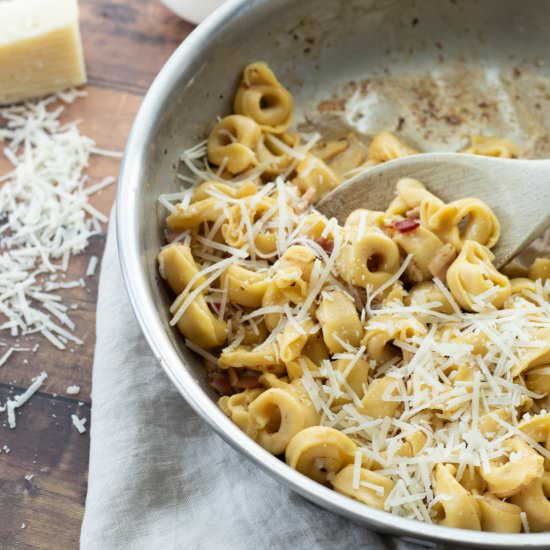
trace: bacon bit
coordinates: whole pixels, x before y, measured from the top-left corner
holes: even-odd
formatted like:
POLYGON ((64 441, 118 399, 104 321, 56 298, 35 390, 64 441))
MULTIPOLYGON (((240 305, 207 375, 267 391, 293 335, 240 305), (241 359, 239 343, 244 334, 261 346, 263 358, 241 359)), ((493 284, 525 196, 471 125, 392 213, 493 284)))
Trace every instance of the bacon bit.
POLYGON ((420 226, 420 223, 415 219, 408 218, 403 220, 395 222, 394 225, 395 229, 402 233, 406 233, 414 230, 420 226))
POLYGON ((229 382, 232 388, 234 388, 237 386, 238 380, 239 379, 235 368, 232 367, 227 370, 229 382))
POLYGON ((227 372, 221 369, 213 367, 208 370, 207 375, 208 382, 211 387, 220 395, 231 395, 235 392, 231 385, 229 380, 229 376, 227 372))
POLYGON ((238 385, 239 389, 243 389, 243 390, 256 388, 261 387, 259 380, 261 373, 252 371, 246 371, 239 375, 238 385))
POLYGON ((233 390, 238 391, 260 387, 259 378, 261 373, 247 369, 228 368, 228 376, 229 382, 233 390))
POLYGON ((334 242, 331 240, 325 237, 321 237, 315 241, 328 255, 332 254, 334 247, 334 242))

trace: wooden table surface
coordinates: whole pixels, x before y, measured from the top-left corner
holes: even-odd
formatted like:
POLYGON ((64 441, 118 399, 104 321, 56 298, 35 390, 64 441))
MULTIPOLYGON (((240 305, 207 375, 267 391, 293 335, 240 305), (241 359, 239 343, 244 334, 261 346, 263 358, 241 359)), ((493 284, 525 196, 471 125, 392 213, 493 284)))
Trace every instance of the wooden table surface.
MULTIPOLYGON (((59 351, 43 339, 37 338, 40 348, 35 354, 14 353, 0 370, 0 405, 11 395, 21 393, 41 370, 49 375, 41 389, 17 414, 17 427, 13 431, 8 427, 5 414, 0 416, 0 549, 77 549, 86 493, 89 445, 89 431, 81 436, 71 424, 70 415, 74 413, 89 420, 92 364, 95 339, 95 315, 99 270, 99 265, 95 276, 86 279, 86 288, 74 288, 62 292, 68 303, 79 304, 72 317, 77 324, 76 333, 85 343, 72 351, 59 351), (66 395, 65 390, 70 385, 81 386, 77 396, 66 395)), ((83 119, 81 130, 102 148, 121 151, 142 98, 160 68, 193 27, 174 16, 156 0, 81 0, 81 26, 88 73, 87 97, 66 107, 65 120, 83 119)), ((91 254, 101 257, 105 242, 105 235, 94 237, 86 252, 72 260, 68 277, 74 279, 84 276, 91 254)), ((118 160, 95 157, 88 169, 92 182, 109 175, 118 176, 118 160)), ((104 214, 110 211, 116 190, 114 184, 91 200, 104 214)), ((5 173, 8 164, 0 158, 0 174, 5 173)), ((0 333, 0 340, 10 344, 9 336, 0 333)))

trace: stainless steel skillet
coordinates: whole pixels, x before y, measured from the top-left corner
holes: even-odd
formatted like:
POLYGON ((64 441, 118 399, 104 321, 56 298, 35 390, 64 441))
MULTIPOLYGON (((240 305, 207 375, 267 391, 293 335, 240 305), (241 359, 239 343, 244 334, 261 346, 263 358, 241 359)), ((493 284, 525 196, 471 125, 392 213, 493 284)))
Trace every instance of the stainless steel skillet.
POLYGON ((179 154, 205 136, 214 118, 230 110, 232 94, 244 64, 260 59, 267 60, 295 96, 302 127, 321 127, 328 133, 341 133, 351 126, 368 135, 383 127, 395 131, 420 150, 457 150, 466 145, 469 134, 482 132, 507 135, 520 143, 524 153, 533 156, 549 156, 550 88, 545 85, 550 69, 550 10, 545 0, 421 0, 230 0, 186 40, 159 74, 146 97, 131 131, 121 172, 117 203, 118 240, 123 273, 133 307, 151 348, 172 381, 189 403, 223 438, 273 476, 317 504, 383 532, 448 544, 456 544, 487 548, 550 548, 550 534, 503 535, 451 529, 403 519, 365 506, 309 480, 260 448, 227 419, 215 404, 213 392, 207 386, 202 365, 168 325, 168 296, 156 273, 155 258, 161 242, 164 213, 156 201, 159 194, 178 190, 176 175, 179 154))

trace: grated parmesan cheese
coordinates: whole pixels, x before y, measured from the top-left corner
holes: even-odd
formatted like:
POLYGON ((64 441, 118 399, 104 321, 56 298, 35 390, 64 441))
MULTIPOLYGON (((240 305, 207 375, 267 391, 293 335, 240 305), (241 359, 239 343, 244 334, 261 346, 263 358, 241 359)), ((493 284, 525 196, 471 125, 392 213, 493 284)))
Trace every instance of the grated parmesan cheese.
POLYGON ((72 423, 78 432, 81 434, 85 433, 87 431, 85 425, 88 419, 84 418, 80 418, 75 414, 71 414, 71 417, 72 423))
POLYGON ((5 406, 5 410, 7 411, 8 421, 8 425, 13 430, 16 426, 16 419, 15 410, 23 405, 36 393, 47 377, 47 372, 41 372, 33 381, 29 387, 21 394, 16 396, 12 399, 8 399, 5 406))
MULTIPOLYGON (((0 109, 0 119, 7 121, 0 129, 0 141, 4 142, 4 154, 13 166, 12 170, 0 177, 0 220, 0 313, 5 319, 0 328, 14 336, 40 333, 57 348, 65 349, 62 339, 67 338, 77 343, 82 342, 69 336, 66 331, 51 321, 54 304, 62 299, 51 291, 82 285, 81 281, 60 282, 44 281, 44 275, 67 271, 70 257, 85 250, 92 236, 98 234, 107 218, 88 202, 89 196, 114 182, 114 178, 108 178, 87 188, 88 177, 84 174, 91 155, 117 156, 119 154, 98 149, 93 141, 80 133, 77 122, 62 124, 60 120, 64 106, 54 106, 56 100, 71 102, 84 94, 70 90, 37 102, 7 107, 0 109)), ((65 316, 63 322, 73 330, 75 325, 65 316)))

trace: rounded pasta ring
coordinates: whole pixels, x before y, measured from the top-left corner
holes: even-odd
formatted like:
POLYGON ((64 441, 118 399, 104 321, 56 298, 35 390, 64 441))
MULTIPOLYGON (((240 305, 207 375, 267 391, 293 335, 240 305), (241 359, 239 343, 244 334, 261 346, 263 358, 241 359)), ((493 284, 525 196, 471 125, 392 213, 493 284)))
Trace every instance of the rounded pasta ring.
POLYGON ((396 244, 392 239, 381 232, 369 228, 364 234, 355 241, 343 246, 337 260, 337 268, 340 275, 346 282, 363 288, 370 287, 375 290, 387 282, 398 270, 401 264, 401 260, 399 250, 396 244))
POLYGON ((245 307, 257 308, 261 307, 262 302, 268 282, 266 274, 247 269, 237 264, 231 264, 227 270, 222 275, 220 279, 220 287, 227 290, 227 298, 230 303, 241 305, 245 307))
POLYGON ((432 205, 435 210, 444 205, 444 202, 428 191, 423 183, 413 178, 401 178, 396 185, 397 196, 390 204, 386 212, 387 215, 394 216, 409 216, 413 213, 422 220, 422 205, 432 205))
POLYGON ((267 389, 249 405, 248 410, 254 426, 257 431, 256 440, 260 445, 273 454, 277 455, 284 452, 292 438, 299 432, 308 426, 318 421, 318 417, 311 403, 307 405, 303 396, 301 398, 288 386, 284 389, 280 387, 267 389))
POLYGON ((387 214, 382 211, 374 211, 366 209, 354 209, 348 216, 344 224, 346 228, 349 228, 353 231, 357 231, 361 228, 365 229, 372 226, 381 227, 385 225, 385 219, 387 218, 387 214))
POLYGON ((223 350, 219 357, 218 366, 223 369, 232 368, 244 368, 265 373, 269 373, 281 375, 285 373, 285 368, 279 357, 277 344, 273 343, 253 347, 243 346, 228 350, 223 350))
POLYGON ((371 471, 365 468, 360 468, 359 481, 359 487, 353 487, 354 469, 354 465, 349 465, 344 467, 341 471, 337 473, 331 483, 334 489, 339 492, 355 499, 374 508, 383 510, 385 501, 394 485, 393 481, 386 477, 371 471))
POLYGON ((225 242, 232 247, 241 248, 247 244, 254 246, 258 254, 267 257, 272 256, 276 251, 276 233, 274 229, 264 229, 251 236, 247 228, 247 223, 264 225, 272 218, 276 204, 276 200, 270 197, 264 197, 258 198, 253 196, 244 200, 244 201, 231 207, 227 221, 221 226, 221 233, 225 242))
MULTIPOLYGON (((176 243, 165 247, 159 252, 158 256, 159 272, 162 278, 165 279, 174 293, 179 294, 184 291, 187 285, 198 272, 198 269, 193 256, 189 247, 180 243, 176 243)), ((200 277, 190 290, 192 290, 205 281, 204 277, 200 277)))
POLYGON ((499 498, 506 498, 515 495, 532 482, 533 480, 542 476, 544 472, 544 459, 538 453, 522 440, 516 436, 512 436, 502 444, 512 453, 520 454, 522 458, 518 461, 513 461, 509 459, 504 459, 490 461, 490 469, 487 471, 482 469, 481 474, 487 483, 489 491, 499 498))
POLYGON ((375 135, 368 148, 367 153, 368 159, 376 163, 380 163, 418 153, 417 151, 400 140, 388 131, 383 131, 375 135))
POLYGON ((531 415, 527 415, 518 423, 518 429, 527 435, 527 436, 535 441, 546 443, 550 436, 550 414, 546 413, 542 414, 531 415))
POLYGON ((253 424, 248 410, 250 403, 256 399, 264 390, 260 388, 248 389, 234 395, 221 397, 218 401, 218 404, 225 414, 230 417, 235 424, 250 437, 255 438, 257 434, 257 431, 253 424))
MULTIPOLYGON (((365 388, 368 383, 369 363, 365 360, 361 358, 355 359, 340 358, 332 361, 333 369, 337 372, 341 373, 346 383, 359 399, 363 397, 365 392, 365 388)), ((348 398, 337 398, 332 402, 336 405, 350 401, 348 398)))
POLYGON ((281 359, 286 364, 292 362, 299 358, 302 354, 304 348, 309 340, 311 332, 315 326, 311 319, 306 320, 298 323, 298 327, 292 323, 287 324, 281 333, 277 337, 277 342, 281 359))
POLYGON ((365 162, 367 151, 363 144, 359 141, 353 132, 344 137, 337 140, 319 142, 312 150, 313 154, 321 159, 325 162, 341 177, 345 177, 352 173, 365 162))
POLYGON ((513 377, 515 377, 529 372, 529 371, 550 365, 550 329, 543 328, 539 330, 533 335, 532 340, 543 343, 542 347, 531 349, 529 349, 519 357, 519 359, 512 368, 511 373, 513 377))
POLYGON ((511 293, 511 285, 509 279, 497 271, 491 263, 494 257, 490 250, 475 241, 465 241, 461 251, 459 255, 449 268, 447 272, 447 283, 454 298, 462 308, 468 311, 476 311, 482 304, 476 304, 475 297, 487 292, 493 292, 483 300, 484 304, 489 304, 498 309, 502 306, 511 293))
POLYGON ((330 427, 314 426, 305 429, 295 435, 290 442, 286 450, 286 460, 287 464, 301 473, 321 483, 327 483, 331 477, 339 472, 346 466, 353 463, 356 446, 350 438, 341 432, 330 427))
MULTIPOLYGON (((227 323, 217 318, 210 309, 203 296, 199 295, 194 299, 181 316, 176 325, 179 331, 187 338, 199 346, 208 349, 220 346, 226 341, 227 335, 227 323)), ((177 312, 178 307, 186 298, 186 294, 181 294, 172 305, 177 312)))
POLYGON ((431 230, 439 234, 444 241, 449 242, 460 250, 465 241, 475 241, 488 248, 492 248, 498 241, 501 232, 500 223, 491 209, 482 201, 476 198, 465 198, 454 201, 439 208, 429 216, 423 217, 431 230))
POLYGON ((508 139, 486 136, 474 135, 471 138, 471 146, 463 151, 463 153, 504 158, 517 158, 519 154, 518 146, 508 139))
POLYGON ((550 531, 550 472, 545 472, 542 476, 532 481, 528 486, 524 488, 518 493, 510 498, 510 502, 518 506, 525 512, 530 530, 535 532, 550 531))
POLYGON ((544 282, 550 279, 550 259, 546 258, 538 258, 528 267, 528 277, 533 280, 540 280, 544 282))
POLYGON ((261 129, 255 121, 248 117, 237 114, 227 116, 220 120, 213 129, 208 139, 207 146, 208 159, 211 164, 224 167, 231 174, 238 174, 257 164, 257 159, 254 151, 258 144, 261 137, 261 129))
POLYGON ((206 199, 210 198, 215 194, 221 194, 234 199, 239 199, 254 195, 258 192, 258 187, 252 180, 245 180, 238 187, 231 185, 215 181, 206 181, 200 184, 195 188, 190 202, 191 204, 206 199))
POLYGON ((277 265, 279 269, 284 269, 298 267, 301 272, 301 276, 305 281, 309 282, 316 257, 314 252, 308 247, 300 245, 294 245, 285 250, 277 265))
POLYGON ((526 373, 525 378, 526 386, 532 391, 534 391, 540 394, 550 394, 550 366, 546 366, 544 367, 538 368, 531 370, 526 373))
POLYGON ((511 297, 518 296, 534 304, 534 305, 538 305, 538 302, 532 296, 537 294, 537 286, 535 281, 525 277, 516 278, 510 279, 511 289, 511 297))
POLYGON ((394 242, 404 251, 406 255, 412 255, 412 262, 414 266, 414 273, 407 272, 411 280, 416 283, 428 280, 432 280, 434 276, 432 272, 432 263, 444 247, 443 243, 436 234, 421 225, 413 230, 405 232, 395 231, 393 237, 394 242))
POLYGON ((499 408, 480 416, 478 423, 478 427, 482 435, 486 438, 491 439, 504 430, 497 418, 509 423, 512 419, 512 415, 509 408, 499 408))
POLYGON ((305 159, 299 162, 296 168, 296 176, 292 181, 299 193, 306 197, 312 202, 319 200, 322 196, 331 191, 339 185, 341 181, 337 174, 325 163, 320 159, 307 152, 305 159))
POLYGON ((355 305, 347 295, 340 291, 324 291, 320 304, 317 308, 315 314, 321 326, 324 341, 328 349, 333 353, 345 352, 345 343, 357 348, 361 341, 363 334, 363 327, 356 309, 355 305))
POLYGON ((430 281, 427 281, 417 284, 411 288, 406 299, 407 305, 424 307, 427 304, 432 304, 436 302, 440 302, 440 305, 430 308, 436 311, 447 314, 451 314, 455 311, 446 296, 434 282, 430 281))
POLYGON ((292 96, 285 88, 280 85, 267 84, 269 85, 255 85, 250 87, 240 86, 236 94, 234 104, 234 110, 237 114, 246 116, 254 121, 265 131, 279 134, 285 132, 289 127, 291 123, 293 114, 293 100, 292 96))
POLYGON ((499 499, 489 492, 475 497, 479 507, 482 530, 484 531, 506 533, 520 533, 522 528, 521 515, 522 509, 516 505, 499 499))
POLYGON ((474 468, 467 467, 464 471, 461 478, 459 482, 464 488, 472 493, 477 494, 483 493, 486 488, 486 483, 481 474, 479 467, 472 467, 474 468))
POLYGON ((180 232, 185 230, 198 231, 200 225, 206 222, 215 222, 220 216, 224 215, 223 201, 215 197, 210 197, 199 201, 192 203, 187 207, 183 209, 179 203, 176 207, 176 212, 171 213, 166 219, 167 227, 169 231, 180 232))
POLYGON ((279 175, 292 169, 292 165, 296 162, 296 158, 289 153, 287 148, 293 149, 299 145, 300 141, 299 135, 293 133, 287 132, 280 135, 277 141, 272 134, 264 134, 260 140, 255 150, 259 165, 263 166, 262 179, 265 181, 271 181, 279 175))
POLYGON ((389 400, 393 397, 397 396, 399 392, 397 381, 393 378, 389 376, 385 376, 375 380, 370 383, 362 400, 361 413, 374 418, 393 417, 401 406, 401 402, 396 400, 389 400))
POLYGON ((361 343, 366 346, 367 358, 375 361, 379 365, 401 355, 406 357, 406 353, 396 346, 392 345, 394 340, 398 340, 405 341, 416 336, 424 336, 427 332, 426 326, 418 320, 412 317, 408 318, 401 317, 395 318, 390 315, 381 315, 372 319, 373 326, 369 322, 365 329, 365 335, 361 343))
POLYGON ((402 355, 401 350, 392 344, 393 338, 391 334, 387 330, 380 328, 369 329, 367 325, 367 329, 363 339, 362 344, 366 346, 367 357, 371 360, 374 360, 379 365, 386 363, 394 358, 402 355))
POLYGON ((277 78, 266 62, 260 62, 262 61, 252 63, 246 66, 243 72, 242 83, 244 86, 248 87, 264 85, 281 86, 277 78))
POLYGON ((433 507, 442 516, 439 520, 439 524, 451 527, 477 530, 481 530, 481 526, 478 508, 477 504, 474 498, 455 478, 449 467, 442 464, 437 464, 434 473, 434 493, 436 497, 441 495, 441 500, 433 507))
MULTIPOLYGON (((268 284, 262 300, 262 307, 278 306, 282 307, 286 304, 290 304, 297 305, 303 303, 309 286, 307 282, 302 278, 300 269, 295 267, 294 268, 280 269, 268 284)), ((281 313, 266 313, 264 317, 264 321, 268 330, 273 331, 281 320, 281 313)))

